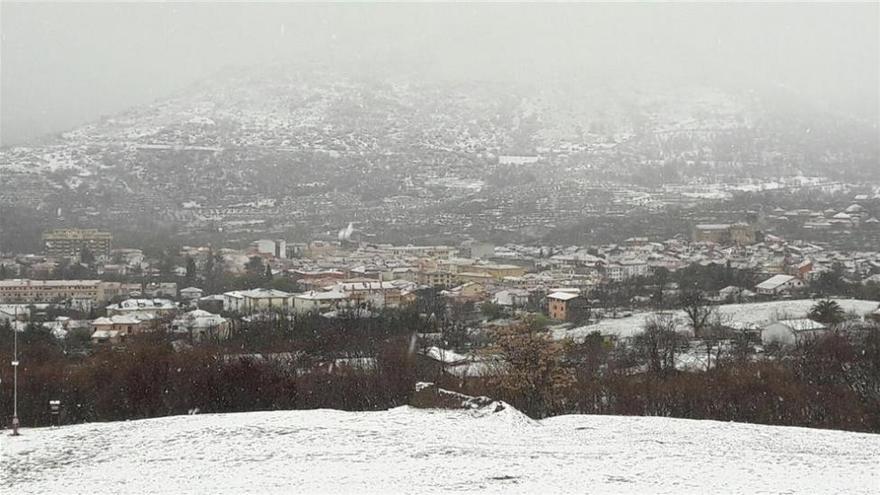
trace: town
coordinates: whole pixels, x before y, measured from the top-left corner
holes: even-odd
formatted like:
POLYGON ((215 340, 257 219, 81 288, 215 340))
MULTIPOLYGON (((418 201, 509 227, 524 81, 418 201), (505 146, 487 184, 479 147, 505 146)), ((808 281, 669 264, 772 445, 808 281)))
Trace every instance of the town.
MULTIPOLYGON (((161 330, 189 342, 228 338, 232 329, 271 315, 316 313, 329 318, 352 313, 363 317, 382 309, 409 306, 428 290, 444 300, 477 329, 501 317, 512 319, 540 313, 563 335, 572 324, 587 332, 600 321, 640 312, 675 308, 683 294, 695 293, 712 305, 796 300, 830 296, 880 301, 880 252, 842 252, 811 243, 760 234, 746 222, 730 224, 697 224, 689 237, 680 236, 660 242, 638 237, 603 246, 531 246, 510 244, 502 246, 471 240, 456 246, 397 246, 360 241, 351 225, 339 231, 337 241, 288 242, 284 240, 259 239, 245 249, 185 246, 160 258, 147 256, 137 247, 113 248, 111 233, 96 230, 58 229, 43 234, 43 253, 4 255, 0 260, 0 302, 4 321, 39 322, 63 340, 69 332, 89 332, 93 344, 123 344, 127 336, 161 330)), ((791 212, 829 228, 879 223, 856 202, 841 212, 829 211, 827 220, 808 211, 791 212)), ((750 321, 752 332, 775 322, 768 313, 766 321, 750 321)), ((602 336, 614 339, 622 336, 611 333, 602 336)), ((779 309, 792 304, 780 302, 779 309)))
MULTIPOLYGON (((227 338, 231 331, 252 319, 277 313, 296 314, 317 313, 329 318, 350 311, 370 312, 410 305, 428 290, 454 305, 468 308, 468 323, 491 324, 490 316, 512 318, 535 313, 548 317, 559 328, 576 323, 586 329, 602 320, 636 312, 674 308, 683 293, 695 293, 713 305, 838 297, 880 301, 880 251, 839 251, 823 243, 781 238, 743 220, 732 224, 695 224, 690 233, 661 241, 637 236, 612 244, 595 246, 499 245, 469 239, 455 246, 397 246, 366 241, 351 223, 333 238, 292 243, 282 239, 258 239, 243 249, 192 245, 150 256, 137 246, 114 247, 111 232, 70 228, 46 231, 42 236, 42 253, 5 253, 0 260, 0 301, 4 320, 40 321, 62 339, 71 330, 90 330, 93 342, 120 344, 129 335, 163 328, 191 340, 227 338)), ((774 211, 769 223, 800 221, 804 229, 821 230, 831 237, 848 235, 858 227, 870 229, 880 225, 873 213, 880 203, 880 196, 858 195, 845 209, 774 211)), ((753 326, 772 321, 752 321, 753 326)))
POLYGON ((2 81, 0 139, 0 492, 20 494, 210 493, 214 494, 353 493, 875 494, 880 486, 880 84, 880 2, 739 3, 639 2, 0 2, 2 81))
MULTIPOLYGON (((842 251, 824 243, 785 238, 760 229, 753 217, 732 223, 694 224, 690 232, 662 240, 634 236, 618 243, 592 246, 498 245, 471 239, 455 245, 391 245, 369 241, 351 224, 319 240, 256 239, 245 247, 187 246, 150 253, 136 246, 114 246, 112 233, 95 229, 63 228, 43 232, 40 253, 6 253, 0 260, 0 320, 23 335, 40 334, 73 363, 101 356, 130 352, 146 340, 184 354, 207 348, 223 359, 285 361, 301 374, 376 367, 384 342, 395 335, 414 340, 405 345, 417 351, 414 377, 464 390, 478 390, 498 372, 499 338, 517 341, 509 353, 536 353, 534 343, 519 342, 523 331, 538 331, 547 346, 586 346, 609 355, 629 349, 644 352, 647 339, 656 347, 653 354, 616 363, 632 373, 644 366, 656 372, 707 372, 738 355, 759 363, 814 343, 824 335, 843 333, 857 345, 876 339, 880 317, 880 251, 842 251)), ((842 209, 778 211, 768 222, 800 220, 832 236, 875 225, 880 198, 861 195, 842 209)), ((544 416, 557 407, 543 402, 528 413, 544 416)), ((69 420, 89 417, 70 413, 69 420)))

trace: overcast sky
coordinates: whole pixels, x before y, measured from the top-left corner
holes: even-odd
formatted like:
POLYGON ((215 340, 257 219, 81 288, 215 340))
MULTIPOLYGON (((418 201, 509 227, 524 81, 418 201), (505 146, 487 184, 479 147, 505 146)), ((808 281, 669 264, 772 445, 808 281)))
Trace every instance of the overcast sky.
POLYGON ((0 138, 3 144, 12 144, 61 130, 164 96, 228 65, 255 65, 313 59, 354 72, 363 70, 412 73, 454 79, 517 79, 533 82, 554 79, 598 80, 634 77, 647 80, 688 81, 747 86, 783 84, 807 96, 875 119, 878 112, 880 41, 878 4, 723 5, 669 4, 557 5, 295 4, 30 4, 2 1, 0 5, 2 48, 0 55, 0 138))

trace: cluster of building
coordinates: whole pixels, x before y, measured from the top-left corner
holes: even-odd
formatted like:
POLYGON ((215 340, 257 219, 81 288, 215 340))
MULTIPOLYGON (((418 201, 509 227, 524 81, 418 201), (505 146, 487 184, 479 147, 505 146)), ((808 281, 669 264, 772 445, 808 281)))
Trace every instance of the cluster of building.
MULTIPOLYGON (((144 333, 166 331, 174 338, 186 338, 193 342, 229 338, 231 320, 220 315, 194 308, 169 299, 153 298, 131 298, 104 306, 105 316, 80 319, 63 316, 59 316, 51 320, 40 319, 42 325, 50 330, 57 338, 65 338, 72 333, 81 332, 95 344, 120 344, 130 337, 144 333)), ((24 303, 12 301, 0 305, 0 322, 8 321, 20 330, 24 328, 26 321, 32 321, 56 303, 24 303)))
POLYGON ((97 280, 43 280, 14 278, 0 280, 0 302, 27 304, 54 304, 82 311, 89 311, 113 300, 130 296, 163 297, 177 297, 177 284, 173 282, 155 282, 147 284, 97 280))
MULTIPOLYGON (((880 220, 865 207, 858 203, 853 203, 842 209, 836 209, 832 208, 823 210, 800 209, 794 210, 785 210, 781 208, 775 208, 768 217, 768 221, 775 224, 789 224, 799 226, 803 229, 817 231, 841 232, 856 229, 865 229, 880 230, 880 220)), ((868 200, 868 195, 857 195, 854 199, 864 201, 868 200)))
MULTIPOLYGON (((196 273, 204 273, 211 264, 230 275, 252 270, 256 259, 270 277, 287 279, 286 288, 297 287, 294 291, 278 290, 266 282, 266 287, 206 294, 201 276, 189 277, 190 286, 178 289, 177 283, 189 270, 185 265, 159 270, 159 260, 150 259, 137 249, 112 249, 110 233, 93 230, 53 230, 44 235, 44 254, 0 257, 0 264, 6 277, 0 281, 0 304, 55 305, 82 311, 105 309, 107 314, 90 322, 96 341, 115 341, 127 335, 160 328, 190 334, 194 339, 228 336, 228 317, 247 317, 259 313, 320 314, 332 316, 342 311, 369 312, 412 304, 419 289, 431 288, 452 303, 491 303, 512 309, 544 310, 553 320, 567 321, 595 287, 651 276, 661 270, 673 272, 695 264, 713 264, 751 271, 763 277, 754 287, 727 287, 712 295, 718 302, 786 297, 805 289, 814 278, 834 268, 852 282, 880 282, 880 251, 846 252, 803 241, 788 241, 779 236, 760 234, 752 224, 740 222, 727 224, 698 224, 690 238, 682 236, 660 241, 632 237, 621 243, 596 246, 543 246, 512 244, 500 246, 471 240, 458 245, 400 246, 362 241, 351 225, 339 232, 339 240, 295 243, 280 239, 260 239, 241 249, 184 246, 178 256, 195 266, 196 273), (124 275, 135 272, 154 282, 131 283, 96 279, 80 280, 47 279, 61 260, 79 257, 85 249, 97 257, 94 265, 97 275, 124 275), (21 273, 43 275, 42 279, 19 277, 21 273)), ((855 216, 857 208, 847 208, 855 216)))

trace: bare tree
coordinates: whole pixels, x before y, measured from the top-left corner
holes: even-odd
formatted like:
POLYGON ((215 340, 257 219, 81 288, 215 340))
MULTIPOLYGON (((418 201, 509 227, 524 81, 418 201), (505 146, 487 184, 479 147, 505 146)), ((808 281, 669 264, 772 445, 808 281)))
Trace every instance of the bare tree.
POLYGON ((687 316, 695 337, 701 338, 704 331, 716 314, 716 307, 699 291, 694 290, 683 293, 680 299, 680 304, 687 316))
POLYGON ((678 325, 671 313, 656 313, 645 321, 643 332, 635 337, 634 344, 637 353, 648 365, 650 370, 658 374, 664 374, 675 369, 675 359, 679 350, 684 350, 687 346, 687 339, 679 333, 678 325))
POLYGON ((706 352, 706 371, 710 370, 713 364, 717 367, 730 341, 732 333, 731 329, 732 319, 731 315, 726 315, 717 311, 713 311, 709 321, 705 326, 701 333, 702 343, 706 352))

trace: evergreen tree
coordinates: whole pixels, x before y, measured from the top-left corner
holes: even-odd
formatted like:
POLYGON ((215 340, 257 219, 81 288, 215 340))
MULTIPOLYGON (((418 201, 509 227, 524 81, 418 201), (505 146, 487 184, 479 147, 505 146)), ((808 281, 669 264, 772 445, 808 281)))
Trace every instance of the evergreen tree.
POLYGON ((186 280, 193 280, 196 275, 196 265, 194 259, 187 255, 186 262, 186 280))
POLYGON ((246 271, 251 274, 260 274, 265 273, 264 270, 263 260, 258 256, 252 256, 249 260, 245 265, 246 271))
POLYGON ((809 316, 814 320, 818 322, 833 325, 843 322, 845 318, 845 313, 841 306, 835 301, 826 299, 818 302, 812 307, 809 316))

